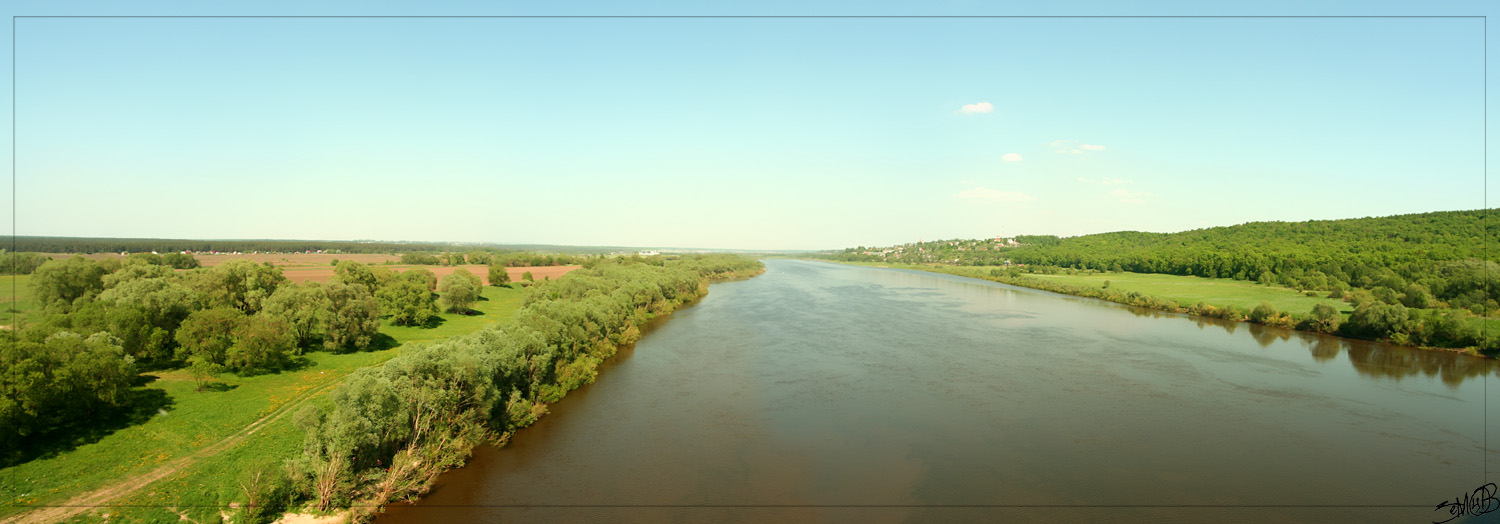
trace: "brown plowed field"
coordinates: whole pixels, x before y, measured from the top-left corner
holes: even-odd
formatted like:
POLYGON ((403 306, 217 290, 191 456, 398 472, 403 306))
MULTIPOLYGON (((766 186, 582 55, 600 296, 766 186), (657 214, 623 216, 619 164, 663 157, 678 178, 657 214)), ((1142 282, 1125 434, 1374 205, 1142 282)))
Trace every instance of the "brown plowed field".
MULTIPOLYGON (((576 265, 569 266, 511 267, 506 268, 512 282, 520 281, 522 274, 528 271, 532 273, 535 280, 542 280, 547 277, 555 279, 580 267, 576 265)), ((422 268, 430 270, 440 278, 449 274, 461 267, 467 269, 488 285, 488 267, 483 265, 445 266, 430 266, 396 265, 394 266, 380 266, 399 272, 417 268, 422 268)), ((291 268, 284 268, 283 273, 290 281, 298 283, 310 281, 325 281, 334 275, 333 268, 325 267, 291 268)))
MULTIPOLYGON (((380 254, 242 254, 238 255, 194 255, 204 267, 211 267, 233 259, 243 259, 258 262, 269 262, 283 269, 284 273, 291 282, 325 281, 333 275, 332 260, 349 260, 391 269, 398 272, 419 267, 432 271, 440 278, 449 274, 459 267, 465 267, 488 285, 488 267, 483 265, 448 266, 384 265, 388 261, 400 261, 400 256, 380 254)), ((581 266, 517 267, 507 268, 512 281, 519 281, 523 272, 530 271, 536 280, 542 280, 547 277, 557 278, 581 266)), ((116 254, 86 254, 78 256, 97 260, 126 258, 116 254)), ((45 255, 57 259, 68 258, 75 255, 51 253, 45 255)))

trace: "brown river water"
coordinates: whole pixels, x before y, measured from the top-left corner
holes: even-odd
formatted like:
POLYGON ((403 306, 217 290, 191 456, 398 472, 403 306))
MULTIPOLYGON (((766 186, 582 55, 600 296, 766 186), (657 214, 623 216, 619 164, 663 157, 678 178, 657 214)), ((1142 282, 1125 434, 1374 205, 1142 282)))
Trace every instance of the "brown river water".
MULTIPOLYGON (((388 506, 379 524, 422 522, 1245 522, 1442 522, 1452 516, 1436 505, 1469 494, 1485 482, 1485 424, 1500 440, 1500 417, 1486 417, 1486 394, 1500 407, 1495 361, 1158 312, 948 275, 792 260, 767 260, 767 273, 750 280, 714 284, 708 297, 658 323, 647 336, 606 363, 596 383, 568 394, 538 424, 520 431, 504 448, 480 447, 467 466, 442 475, 433 492, 415 504, 388 506)), ((1500 462, 1491 457, 1488 469, 1500 475, 1500 462)))

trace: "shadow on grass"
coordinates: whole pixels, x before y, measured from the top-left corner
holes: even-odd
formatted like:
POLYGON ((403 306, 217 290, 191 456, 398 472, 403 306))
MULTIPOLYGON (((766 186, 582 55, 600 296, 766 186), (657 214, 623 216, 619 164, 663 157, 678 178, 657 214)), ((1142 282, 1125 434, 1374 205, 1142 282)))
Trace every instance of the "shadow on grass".
POLYGON ((419 327, 426 329, 433 329, 439 327, 447 321, 439 315, 434 315, 419 327))
POLYGON ((144 423, 158 415, 165 415, 174 402, 165 390, 142 387, 158 377, 142 374, 134 383, 125 406, 107 412, 104 407, 95 413, 71 418, 64 424, 27 437, 17 446, 11 449, 0 450, 0 468, 6 468, 36 460, 55 457, 84 445, 95 443, 119 430, 144 423))
POLYGON ((204 384, 199 391, 204 392, 226 392, 238 388, 238 385, 231 385, 220 382, 209 382, 211 383, 204 384))
POLYGON ((377 333, 372 339, 370 344, 366 347, 364 351, 381 351, 394 348, 399 346, 400 342, 388 334, 382 333, 377 333))

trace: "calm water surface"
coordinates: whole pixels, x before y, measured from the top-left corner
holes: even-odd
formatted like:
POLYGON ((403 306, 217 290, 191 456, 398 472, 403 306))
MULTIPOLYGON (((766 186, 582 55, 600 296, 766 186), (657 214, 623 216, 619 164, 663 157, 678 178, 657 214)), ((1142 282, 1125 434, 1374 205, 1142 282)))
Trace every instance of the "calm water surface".
MULTIPOLYGON (((948 275, 772 259, 764 276, 715 285, 703 301, 680 312, 609 362, 596 383, 572 393, 503 449, 480 448, 469 466, 444 475, 433 493, 413 506, 392 506, 378 522, 1007 522, 1434 522, 1450 518, 1432 508, 1484 483, 1485 393, 1492 362, 1449 353, 1423 351, 1159 313, 948 275)), ((1500 406, 1500 384, 1489 395, 1500 406)), ((1500 437, 1500 416, 1489 431, 1500 437)))

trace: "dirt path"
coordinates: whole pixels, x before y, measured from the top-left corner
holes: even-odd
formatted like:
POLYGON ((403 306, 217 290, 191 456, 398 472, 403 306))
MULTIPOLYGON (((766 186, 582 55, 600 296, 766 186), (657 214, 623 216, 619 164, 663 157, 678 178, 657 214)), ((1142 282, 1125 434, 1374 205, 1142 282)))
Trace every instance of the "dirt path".
POLYGON ((90 492, 78 495, 59 504, 37 505, 35 510, 0 520, 0 524, 48 524, 63 521, 91 509, 106 507, 108 502, 131 494, 155 482, 166 478, 186 468, 200 459, 210 457, 234 446, 267 425, 286 416, 311 398, 340 384, 342 380, 335 380, 327 385, 300 395, 269 414, 253 422, 232 435, 186 456, 176 459, 148 472, 123 479, 90 492))

